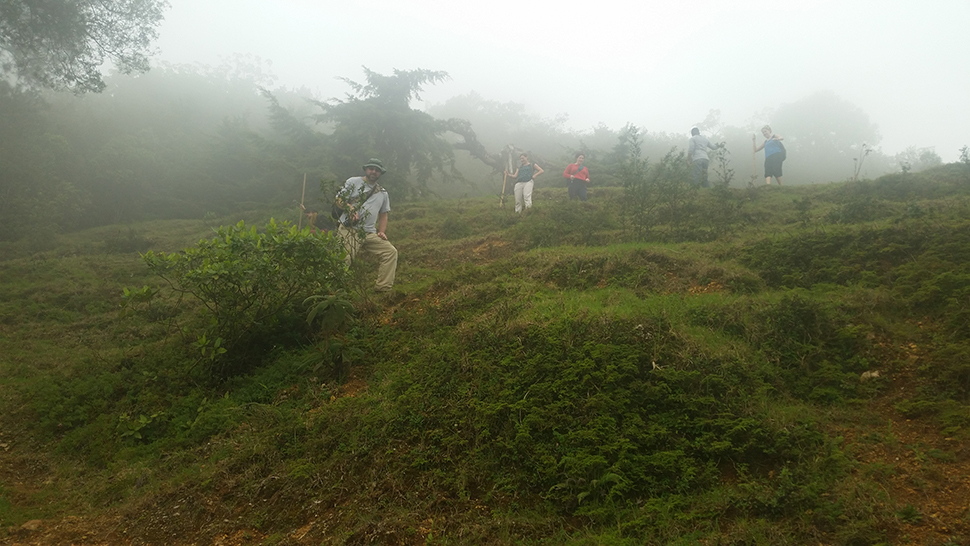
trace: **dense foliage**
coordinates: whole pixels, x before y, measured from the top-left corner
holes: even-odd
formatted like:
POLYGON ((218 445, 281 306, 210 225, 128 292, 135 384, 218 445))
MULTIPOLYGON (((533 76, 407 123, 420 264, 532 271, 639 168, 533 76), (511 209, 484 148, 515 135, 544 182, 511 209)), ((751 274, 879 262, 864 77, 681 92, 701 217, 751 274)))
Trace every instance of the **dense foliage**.
MULTIPOLYGON (((204 307, 195 344, 203 356, 216 366, 218 374, 224 376, 247 369, 254 362, 258 362, 273 348, 287 340, 298 342, 309 334, 312 320, 306 320, 309 309, 308 302, 313 297, 333 294, 343 289, 346 274, 343 245, 332 233, 318 234, 271 220, 262 231, 241 222, 234 226, 220 228, 216 237, 176 253, 146 253, 144 259, 150 270, 164 281, 181 298, 186 295, 197 299, 204 307)), ((126 302, 151 303, 154 294, 149 287, 138 291, 126 290, 126 302)))
POLYGON ((93 0, 6 0, 0 4, 0 74, 22 86, 70 90, 76 93, 99 92, 106 88, 100 71, 109 59, 123 74, 148 71, 148 55, 168 3, 164 0, 115 0, 109 3, 93 0))

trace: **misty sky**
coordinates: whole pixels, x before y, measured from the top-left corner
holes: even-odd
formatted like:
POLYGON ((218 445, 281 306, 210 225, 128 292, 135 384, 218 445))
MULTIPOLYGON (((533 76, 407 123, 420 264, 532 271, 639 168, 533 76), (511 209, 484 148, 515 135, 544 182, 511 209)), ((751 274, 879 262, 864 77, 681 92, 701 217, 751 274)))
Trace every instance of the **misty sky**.
POLYGON ((361 65, 388 75, 395 69, 422 68, 449 72, 452 80, 428 88, 423 98, 433 104, 474 90, 487 100, 522 103, 540 117, 568 116, 567 128, 583 131, 601 123, 616 129, 630 121, 648 130, 687 134, 691 125, 704 119, 710 109, 721 109, 723 123, 739 126, 764 119, 763 112, 827 89, 863 109, 880 128, 884 153, 893 154, 909 146, 932 147, 946 161, 957 161, 960 146, 970 145, 970 0, 897 1, 821 0, 764 2, 751 0, 633 1, 605 0, 576 2, 416 0, 323 2, 310 0, 171 0, 160 34, 158 60, 170 63, 218 65, 237 54, 258 56, 273 63, 268 70, 277 77, 272 87, 307 88, 322 98, 341 97, 350 89, 336 77, 364 81, 361 65))

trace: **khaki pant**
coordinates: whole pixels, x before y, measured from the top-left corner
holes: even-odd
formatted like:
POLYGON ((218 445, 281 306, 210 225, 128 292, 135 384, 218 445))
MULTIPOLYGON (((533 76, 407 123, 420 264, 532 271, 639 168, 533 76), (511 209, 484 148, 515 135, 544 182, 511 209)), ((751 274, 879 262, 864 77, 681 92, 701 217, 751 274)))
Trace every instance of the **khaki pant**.
POLYGON ((519 213, 524 210, 532 207, 532 197, 534 185, 534 180, 530 180, 527 182, 517 182, 514 187, 515 205, 515 212, 519 213))
POLYGON ((342 241, 347 252, 346 262, 349 267, 354 257, 360 252, 374 254, 379 259, 379 268, 376 289, 380 291, 390 291, 395 279, 398 253, 397 249, 388 241, 379 237, 374 233, 366 233, 365 239, 361 241, 356 230, 352 230, 340 225, 336 233, 342 241))

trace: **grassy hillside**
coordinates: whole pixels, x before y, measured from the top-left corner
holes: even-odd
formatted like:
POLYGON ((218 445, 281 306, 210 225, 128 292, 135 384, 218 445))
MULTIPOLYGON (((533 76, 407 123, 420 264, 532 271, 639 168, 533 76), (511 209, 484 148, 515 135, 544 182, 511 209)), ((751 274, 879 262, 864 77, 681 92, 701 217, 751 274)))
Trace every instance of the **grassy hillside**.
MULTIPOLYGON (((966 544, 970 539, 970 219, 970 176, 956 164, 923 173, 887 176, 875 181, 821 186, 705 190, 649 219, 627 209, 633 197, 620 188, 592 189, 589 203, 566 202, 565 189, 537 189, 535 209, 522 218, 494 198, 395 205, 388 232, 400 252, 397 290, 388 297, 371 292, 375 264, 358 264, 347 287, 356 320, 303 337, 275 337, 232 374, 214 374, 194 344, 203 305, 175 294, 143 264, 138 251, 176 252, 239 220, 138 224, 40 241, 42 248, 7 243, 0 253, 0 541, 28 544, 761 544, 966 544), (162 287, 151 303, 120 310, 122 289, 162 287)), ((261 211, 242 218, 258 225, 291 212, 261 211)))

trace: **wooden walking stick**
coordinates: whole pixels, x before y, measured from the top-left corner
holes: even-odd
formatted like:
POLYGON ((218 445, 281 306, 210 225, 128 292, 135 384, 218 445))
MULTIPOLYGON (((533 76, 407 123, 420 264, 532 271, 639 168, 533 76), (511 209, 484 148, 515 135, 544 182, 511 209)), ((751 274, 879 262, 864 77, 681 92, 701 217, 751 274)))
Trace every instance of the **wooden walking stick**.
POLYGON ((752 135, 752 147, 753 151, 752 158, 752 171, 750 185, 753 186, 756 184, 757 175, 756 160, 756 155, 757 153, 755 149, 755 135, 752 135))
POLYGON ((305 172, 303 182, 303 188, 301 196, 300 209, 300 216, 298 224, 298 229, 302 230, 302 217, 303 219, 305 209, 304 204, 305 195, 306 179, 307 176, 305 172))
POLYGON ((505 156, 505 162, 502 193, 500 199, 500 206, 504 206, 504 203, 506 192, 507 179, 510 171, 514 169, 512 157, 515 150, 514 145, 510 144, 505 147, 503 153, 505 156))

